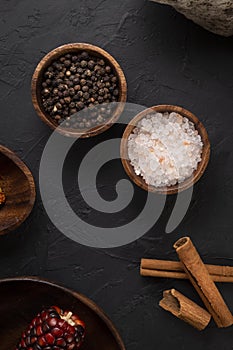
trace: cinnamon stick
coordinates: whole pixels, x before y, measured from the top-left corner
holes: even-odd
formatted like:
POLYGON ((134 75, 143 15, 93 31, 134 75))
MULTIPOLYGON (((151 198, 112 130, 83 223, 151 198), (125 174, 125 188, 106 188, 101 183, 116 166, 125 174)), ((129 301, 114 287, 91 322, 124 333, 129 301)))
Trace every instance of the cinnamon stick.
MULTIPOLYGON (((141 259, 140 275, 144 276, 155 277, 160 277, 180 279, 188 279, 188 277, 184 270, 181 262, 174 261, 170 261, 154 259, 141 259)), ((212 280, 216 282, 229 282, 233 283, 233 267, 227 266, 211 265, 205 264, 206 267, 210 275, 212 280)))
POLYGON ((218 327, 227 327, 233 325, 233 318, 231 313, 221 295, 216 286, 212 280, 207 269, 201 259, 197 251, 191 241, 190 237, 183 237, 176 242, 174 246, 185 271, 194 287, 200 296, 209 312, 213 317, 218 327))
POLYGON ((163 298, 159 304, 164 310, 171 312, 175 316, 196 328, 196 329, 201 330, 205 329, 210 322, 211 316, 207 311, 192 301, 176 290, 172 288, 171 290, 167 290, 163 292, 163 298))

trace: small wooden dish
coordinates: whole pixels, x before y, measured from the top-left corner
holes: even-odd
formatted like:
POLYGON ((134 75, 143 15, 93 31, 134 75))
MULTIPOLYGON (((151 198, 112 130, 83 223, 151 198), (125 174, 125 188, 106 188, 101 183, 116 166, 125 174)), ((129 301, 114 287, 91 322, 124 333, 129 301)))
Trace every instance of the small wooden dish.
POLYGON ((35 186, 33 177, 30 171, 27 167, 18 157, 15 153, 0 144, 0 186, 3 190, 6 196, 6 201, 4 205, 0 210, 0 236, 19 227, 29 215, 33 207, 35 199, 35 186))
POLYGON ((208 164, 210 155, 210 145, 207 132, 203 125, 194 114, 185 109, 181 107, 169 105, 157 105, 159 106, 154 106, 147 109, 138 114, 127 126, 122 137, 121 146, 121 158, 123 166, 126 172, 132 181, 137 185, 143 189, 150 192, 155 192, 161 194, 175 194, 184 190, 194 185, 200 178, 203 174, 208 164), (182 116, 187 118, 194 123, 195 127, 202 139, 203 144, 202 159, 198 165, 192 176, 184 181, 182 183, 167 187, 156 187, 148 185, 141 176, 136 175, 134 169, 130 163, 128 155, 128 148, 127 144, 129 135, 130 135, 135 127, 141 119, 153 112, 177 112, 182 116))
POLYGON ((1 314, 5 316, 0 318, 0 328, 1 350, 15 349, 16 345, 20 338, 22 333, 35 316, 45 308, 56 305, 66 310, 70 310, 79 315, 86 325, 86 336, 83 344, 81 348, 83 350, 126 350, 122 340, 117 330, 111 321, 97 305, 85 296, 76 292, 63 287, 51 282, 33 277, 21 277, 9 279, 0 280, 0 296, 1 300, 0 309, 1 314))
POLYGON ((101 48, 87 43, 71 43, 58 47, 50 52, 41 60, 36 68, 32 78, 31 87, 32 101, 35 109, 40 118, 53 130, 57 129, 57 131, 66 136, 87 138, 88 137, 94 136, 103 132, 112 126, 119 118, 124 108, 124 104, 127 98, 127 83, 123 72, 117 61, 107 52, 101 48), (105 59, 114 70, 118 78, 119 86, 119 98, 118 102, 121 102, 117 106, 112 116, 103 124, 95 127, 85 132, 85 130, 74 128, 63 128, 56 123, 44 109, 42 104, 41 89, 42 77, 47 67, 55 60, 61 56, 70 53, 79 52, 84 50, 93 55, 105 59))

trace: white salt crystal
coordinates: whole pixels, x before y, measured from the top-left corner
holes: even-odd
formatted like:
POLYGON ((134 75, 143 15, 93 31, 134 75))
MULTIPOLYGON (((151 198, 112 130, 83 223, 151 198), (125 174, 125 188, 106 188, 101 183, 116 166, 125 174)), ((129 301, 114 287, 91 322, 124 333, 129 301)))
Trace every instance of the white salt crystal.
POLYGON ((157 187, 164 186, 169 186, 182 182, 186 179, 191 176, 201 159, 203 144, 200 136, 193 123, 187 118, 183 117, 179 114, 174 112, 170 113, 156 113, 150 114, 142 119, 134 129, 128 140, 128 152, 130 161, 137 175, 141 175, 147 184, 157 187))

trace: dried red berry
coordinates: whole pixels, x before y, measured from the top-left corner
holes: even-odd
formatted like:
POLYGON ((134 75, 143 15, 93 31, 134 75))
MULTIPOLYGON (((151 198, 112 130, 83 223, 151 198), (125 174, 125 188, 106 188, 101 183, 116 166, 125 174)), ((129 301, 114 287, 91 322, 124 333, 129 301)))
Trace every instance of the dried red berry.
POLYGON ((54 306, 44 310, 34 318, 23 334, 15 350, 75 350, 79 349, 83 342, 85 334, 85 323, 79 319, 77 315, 73 315, 72 312, 68 311, 63 312, 63 310, 56 306, 54 306))
POLYGON ((1 188, 0 186, 0 207, 4 205, 6 200, 6 197, 2 189, 1 188))

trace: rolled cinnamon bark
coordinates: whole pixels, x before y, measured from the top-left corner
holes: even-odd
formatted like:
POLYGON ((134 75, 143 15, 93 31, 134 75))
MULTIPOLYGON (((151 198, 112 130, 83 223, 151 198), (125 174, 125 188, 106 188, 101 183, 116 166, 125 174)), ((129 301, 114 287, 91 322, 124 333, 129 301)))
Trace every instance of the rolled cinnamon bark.
POLYGON ((140 268, 140 275, 146 277, 155 277, 166 278, 183 279, 188 279, 188 277, 185 272, 168 271, 164 270, 156 270, 140 268))
POLYGON ((216 286, 212 280, 208 272, 197 251, 191 241, 190 237, 183 237, 177 241, 174 245, 174 247, 183 265, 184 269, 190 280, 193 285, 203 301, 207 309, 212 316, 216 323, 219 328, 226 327, 233 325, 233 318, 231 313, 216 286))
POLYGON ((163 292, 163 298, 159 304, 163 309, 172 313, 173 315, 191 325, 197 329, 202 330, 206 328, 210 321, 211 315, 204 309, 186 297, 175 289, 170 289, 172 290, 167 290, 163 292))
MULTIPOLYGON (((153 259, 141 259, 140 274, 143 276, 156 277, 160 277, 180 279, 189 279, 185 272, 183 268, 183 263, 176 261, 172 261, 153 259)), ((206 267, 210 275, 212 280, 216 282, 224 282, 233 283, 233 267, 229 266, 210 265, 206 264, 206 267)))

